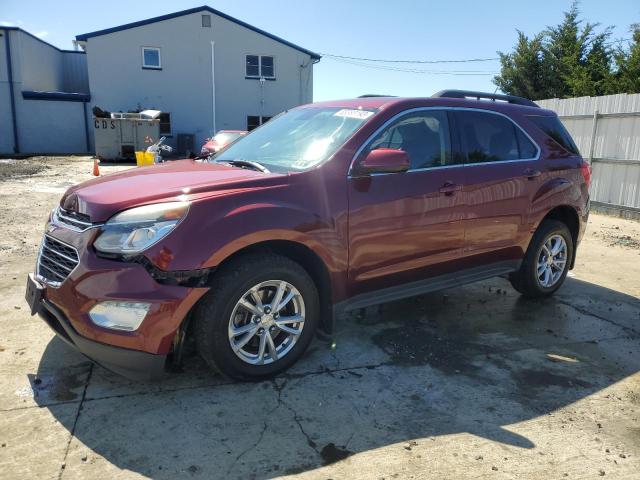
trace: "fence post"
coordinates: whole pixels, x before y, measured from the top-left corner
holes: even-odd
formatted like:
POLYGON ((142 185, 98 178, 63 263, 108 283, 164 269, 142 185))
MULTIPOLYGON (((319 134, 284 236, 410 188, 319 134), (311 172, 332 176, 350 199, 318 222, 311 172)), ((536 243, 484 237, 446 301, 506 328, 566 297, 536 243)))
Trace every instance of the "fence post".
POLYGON ((594 152, 596 135, 597 134, 598 112, 595 108, 593 115, 592 129, 589 150, 588 159, 588 163, 592 165, 594 152))

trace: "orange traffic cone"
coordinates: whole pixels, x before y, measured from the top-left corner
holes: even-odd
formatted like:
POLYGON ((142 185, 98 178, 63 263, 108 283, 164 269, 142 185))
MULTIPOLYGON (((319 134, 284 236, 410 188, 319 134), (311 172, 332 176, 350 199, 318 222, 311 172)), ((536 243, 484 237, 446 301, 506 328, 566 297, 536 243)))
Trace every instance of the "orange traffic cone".
POLYGON ((96 157, 94 160, 93 167, 93 176, 98 176, 100 175, 99 168, 99 161, 96 157))

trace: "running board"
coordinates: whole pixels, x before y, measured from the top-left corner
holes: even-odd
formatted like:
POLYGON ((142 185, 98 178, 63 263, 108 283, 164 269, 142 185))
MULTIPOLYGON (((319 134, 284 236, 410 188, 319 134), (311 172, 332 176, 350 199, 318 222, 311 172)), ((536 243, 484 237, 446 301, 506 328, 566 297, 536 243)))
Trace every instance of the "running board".
POLYGON ((445 289, 459 286, 507 274, 519 270, 522 260, 511 260, 496 263, 430 278, 357 295, 334 305, 334 318, 345 312, 403 299, 445 289))

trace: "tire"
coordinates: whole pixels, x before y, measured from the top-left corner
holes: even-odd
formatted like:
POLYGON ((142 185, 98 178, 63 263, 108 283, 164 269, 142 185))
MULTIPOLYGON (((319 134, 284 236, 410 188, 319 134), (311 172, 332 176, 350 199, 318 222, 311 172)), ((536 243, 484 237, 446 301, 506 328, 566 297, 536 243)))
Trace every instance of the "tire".
POLYGON ((544 220, 534 234, 519 270, 509 275, 509 279, 513 287, 524 296, 530 298, 538 298, 550 296, 562 285, 566 278, 573 255, 574 247, 572 235, 565 224, 556 220, 544 220), (549 266, 552 276, 547 278, 545 272, 538 276, 538 270, 544 258, 549 258, 543 251, 544 245, 551 241, 554 246, 559 237, 563 238, 566 248, 562 272, 556 269, 561 262, 562 254, 549 260, 554 264, 549 266), (545 278, 551 279, 545 284, 545 278))
POLYGON ((194 333, 198 352, 209 366, 230 378, 245 381, 257 381, 274 376, 290 367, 302 356, 312 340, 319 321, 319 298, 317 288, 306 270, 289 258, 266 252, 247 254, 224 266, 214 277, 210 290, 203 298, 194 311, 194 333), (279 312, 271 311, 278 289, 285 284, 280 305, 291 295, 291 299, 279 312), (231 346, 232 341, 237 347, 256 329, 250 340, 236 351, 231 346), (240 332, 242 328, 251 330, 233 337, 232 330, 240 332), (301 332, 295 336, 280 327, 301 332), (290 323, 295 318, 301 318, 304 322, 290 323), (275 361, 271 347, 275 348, 275 361), (244 306, 238 303, 244 298, 244 306), (262 347, 262 363, 259 357, 262 347), (254 292, 249 291, 260 285, 254 292), (246 307, 248 301, 251 309, 246 307))

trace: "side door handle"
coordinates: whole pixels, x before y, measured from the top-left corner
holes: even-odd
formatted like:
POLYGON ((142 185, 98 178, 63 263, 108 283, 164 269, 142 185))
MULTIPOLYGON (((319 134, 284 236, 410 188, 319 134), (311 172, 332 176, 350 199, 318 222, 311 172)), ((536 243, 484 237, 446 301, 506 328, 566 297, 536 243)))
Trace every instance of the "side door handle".
POLYGON ((540 176, 541 176, 542 172, 540 170, 528 168, 523 172, 526 177, 530 180, 532 180, 540 176))
POLYGON ((439 192, 442 194, 448 195, 452 195, 456 192, 462 190, 462 185, 457 184, 452 182, 446 182, 440 187, 439 192))

